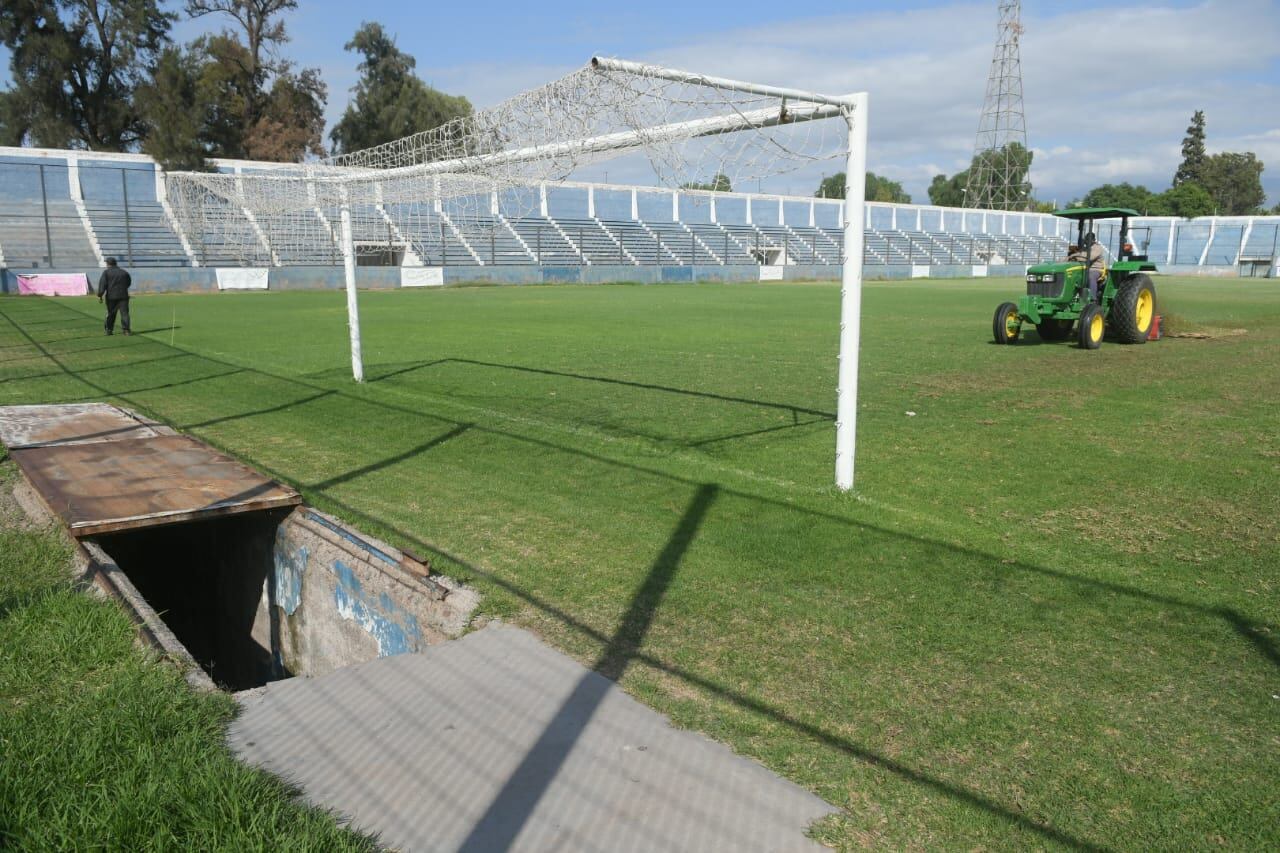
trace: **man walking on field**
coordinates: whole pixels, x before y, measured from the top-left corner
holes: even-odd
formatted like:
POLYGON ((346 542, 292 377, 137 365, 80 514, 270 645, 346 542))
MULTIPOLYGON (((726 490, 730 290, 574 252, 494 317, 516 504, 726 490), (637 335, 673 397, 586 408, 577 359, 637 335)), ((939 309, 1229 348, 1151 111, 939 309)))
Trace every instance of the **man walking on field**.
POLYGON ((113 335, 116 315, 120 314, 123 335, 131 336, 129 305, 129 289, 131 285, 131 277, 128 272, 118 267, 116 258, 109 256, 106 260, 107 267, 100 277, 97 293, 100 304, 105 299, 107 311, 104 327, 106 335, 113 335))

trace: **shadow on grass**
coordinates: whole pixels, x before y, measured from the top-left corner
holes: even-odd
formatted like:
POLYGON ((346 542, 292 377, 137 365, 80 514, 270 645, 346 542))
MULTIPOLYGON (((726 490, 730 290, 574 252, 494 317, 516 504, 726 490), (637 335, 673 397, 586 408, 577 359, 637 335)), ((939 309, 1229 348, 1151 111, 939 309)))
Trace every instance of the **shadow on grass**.
MULTIPOLYGON (((642 663, 853 758, 996 817, 1053 842, 1080 849, 1098 849, 1094 845, 957 784, 933 776, 815 724, 805 722, 764 701, 667 662, 641 650, 647 630, 680 561, 716 496, 725 494, 914 543, 922 547, 1002 564, 1011 572, 1029 572, 1074 585, 1223 620, 1264 659, 1280 669, 1280 652, 1262 628, 1233 608, 1211 606, 1020 561, 1007 562, 981 550, 884 527, 715 483, 701 482, 647 466, 603 456, 579 446, 573 447, 493 427, 455 421, 401 405, 179 350, 173 355, 130 363, 135 364, 185 357, 234 368, 313 393, 277 406, 233 414, 182 427, 189 430, 258 416, 329 397, 339 397, 346 403, 453 423, 453 428, 419 446, 310 485, 296 483, 287 474, 253 461, 273 476, 297 486, 309 500, 330 505, 353 522, 384 531, 425 552, 433 553, 516 597, 574 631, 604 646, 594 668, 615 680, 634 662, 642 663), (627 614, 611 636, 596 630, 557 605, 524 588, 329 494, 328 488, 419 455, 471 429, 695 488, 695 497, 629 606, 627 614)), ((559 749, 550 743, 536 748, 538 761, 529 758, 490 807, 490 816, 475 827, 473 848, 512 831, 497 814, 529 816, 549 781, 546 768, 564 761, 559 749)), ((72 369, 34 340, 8 312, 4 317, 64 374, 163 421, 163 415, 82 374, 93 372, 72 369)), ((89 318, 69 307, 57 306, 85 322, 89 318)), ((579 697, 590 705, 600 699, 587 695, 579 697)))
POLYGON ((463 358, 444 358, 405 366, 369 380, 376 382, 411 372, 445 364, 459 364, 579 380, 603 384, 616 385, 717 401, 744 404, 763 408, 787 411, 791 413, 795 422, 800 414, 814 416, 833 421, 837 417, 834 413, 787 404, 766 401, 628 380, 518 365, 492 362, 463 358))

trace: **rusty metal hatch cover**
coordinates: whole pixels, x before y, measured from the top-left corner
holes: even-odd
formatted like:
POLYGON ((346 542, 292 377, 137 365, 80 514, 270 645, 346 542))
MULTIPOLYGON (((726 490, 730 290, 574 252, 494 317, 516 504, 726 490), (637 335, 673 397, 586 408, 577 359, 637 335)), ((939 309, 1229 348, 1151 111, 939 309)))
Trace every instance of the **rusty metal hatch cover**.
POLYGON ((183 522, 300 504, 299 493, 216 451, 196 439, 181 435, 159 435, 91 443, 49 445, 11 449, 11 455, 54 513, 60 516, 75 537, 183 522))
POLYGON ((103 403, 9 406, 0 408, 0 441, 10 449, 47 445, 97 442, 149 437, 164 434, 173 434, 172 430, 114 406, 103 403))

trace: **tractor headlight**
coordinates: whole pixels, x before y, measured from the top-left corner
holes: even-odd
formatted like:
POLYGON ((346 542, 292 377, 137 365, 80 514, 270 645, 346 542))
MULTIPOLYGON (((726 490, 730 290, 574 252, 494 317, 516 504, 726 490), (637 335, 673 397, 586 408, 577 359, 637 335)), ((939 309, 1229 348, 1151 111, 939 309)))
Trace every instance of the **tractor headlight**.
POLYGON ((1051 274, 1042 274, 1039 279, 1043 282, 1052 282, 1054 279, 1054 275, 1050 273, 1051 274))
POLYGON ((1037 276, 1034 274, 1027 274, 1027 280, 1029 283, 1033 283, 1037 280, 1037 276))

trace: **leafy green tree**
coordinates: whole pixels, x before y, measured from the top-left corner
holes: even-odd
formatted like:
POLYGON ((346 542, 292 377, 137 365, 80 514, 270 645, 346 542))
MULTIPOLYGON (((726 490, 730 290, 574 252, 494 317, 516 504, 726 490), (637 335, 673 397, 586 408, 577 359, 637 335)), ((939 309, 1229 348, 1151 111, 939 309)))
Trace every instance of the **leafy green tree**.
POLYGON ((148 79, 165 44, 174 15, 162 9, 159 0, 5 0, 0 5, 0 42, 11 51, 10 66, 13 84, 5 99, 5 128, 21 127, 35 143, 55 147, 75 147, 109 151, 126 151, 138 142, 146 129, 133 104, 134 92, 148 79))
POLYGON ((196 92, 206 114, 201 136, 209 155, 280 161, 299 161, 308 153, 322 155, 323 114, 328 92, 317 68, 298 71, 277 53, 289 39, 281 15, 297 8, 297 0, 187 0, 186 10, 193 19, 209 15, 225 15, 235 22, 237 29, 206 36, 192 46, 202 57, 196 92))
POLYGON ((1034 153, 1018 143, 1011 143, 1004 148, 975 155, 968 169, 963 170, 950 177, 941 174, 934 176, 928 189, 929 198, 932 204, 943 206, 962 207, 975 205, 976 200, 969 199, 969 177, 976 170, 988 175, 1005 174, 1006 163, 1012 167, 1009 171, 1009 179, 1016 186, 1021 187, 1028 209, 1036 203, 1030 194, 1031 186, 1028 179, 1034 153))
POLYGON ((867 171, 866 178, 866 184, 865 197, 867 201, 886 202, 905 204, 911 204, 911 197, 905 191, 900 183, 867 171))
POLYGON ((28 128, 26 120, 15 93, 10 91, 0 91, 0 145, 11 146, 20 146, 26 138, 28 128))
POLYGON ((969 170, 965 169, 948 178, 944 174, 935 175, 927 189, 931 204, 942 206, 957 207, 964 206, 969 170))
POLYGON ((722 173, 717 173, 710 182, 692 182, 680 185, 682 189, 711 191, 720 192, 732 192, 731 182, 728 176, 722 173))
POLYGON ((1032 201, 1029 175, 1034 153, 1020 143, 1012 142, 998 149, 980 152, 973 159, 967 173, 970 177, 977 173, 979 183, 976 187, 968 186, 964 201, 967 206, 978 206, 982 199, 996 199, 1006 198, 1019 201, 1022 208, 1029 207, 1032 201), (998 186, 982 187, 983 176, 991 182, 1007 182, 1010 189, 1006 191, 998 186))
POLYGON ((1198 184, 1188 181, 1180 184, 1162 193, 1152 197, 1149 209, 1150 215, 1173 216, 1188 218, 1209 215, 1214 212, 1215 204, 1211 195, 1198 184))
MULTIPOLYGON (((870 201, 909 204, 912 200, 900 183, 867 171, 866 177, 865 200, 870 201)), ((819 198, 834 198, 843 199, 845 195, 846 173, 840 172, 823 179, 815 196, 819 198)))
POLYGON ((325 152, 323 143, 324 115, 327 88, 320 77, 318 69, 305 69, 295 74, 288 67, 276 73, 272 86, 261 114, 245 133, 245 150, 250 159, 284 162, 298 162, 308 153, 323 156, 325 152))
POLYGON ((1128 208, 1144 213, 1150 208, 1154 194, 1144 186, 1125 183, 1117 184, 1105 184, 1091 190, 1074 206, 1091 208, 1108 207, 1128 208))
POLYGON ((1257 212, 1265 202, 1265 194, 1261 182, 1261 175, 1264 167, 1253 152, 1238 153, 1224 152, 1206 158, 1202 167, 1200 182, 1213 198, 1221 215, 1243 215, 1257 212))
POLYGON ((199 98, 199 58, 197 54, 170 46, 161 53, 151 79, 138 88, 134 103, 146 127, 142 150, 169 170, 202 170, 206 168, 206 148, 204 136, 204 107, 199 98))
POLYGON ((840 172, 830 176, 824 177, 814 195, 817 198, 843 199, 845 197, 846 181, 846 172, 840 172))
POLYGON ((347 152, 364 149, 443 125, 456 118, 471 115, 472 107, 467 98, 447 95, 425 84, 414 72, 416 59, 398 49, 393 38, 377 22, 364 22, 345 46, 346 51, 359 53, 363 58, 359 65, 360 78, 353 90, 355 96, 329 135, 336 151, 347 152))
POLYGON ((1175 187, 1187 182, 1201 183, 1201 172, 1206 159, 1205 140, 1205 116, 1203 111, 1197 110, 1194 114, 1190 125, 1187 129, 1182 145, 1182 160, 1173 178, 1172 182, 1175 187))
POLYGON ((244 142, 246 128, 250 126, 249 107, 254 97, 254 82, 248 70, 251 63, 247 48, 230 33, 203 36, 190 46, 198 67, 197 82, 197 100, 203 113, 200 135, 209 155, 231 158, 248 157, 244 142))

